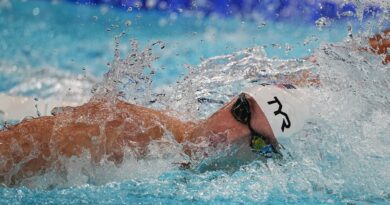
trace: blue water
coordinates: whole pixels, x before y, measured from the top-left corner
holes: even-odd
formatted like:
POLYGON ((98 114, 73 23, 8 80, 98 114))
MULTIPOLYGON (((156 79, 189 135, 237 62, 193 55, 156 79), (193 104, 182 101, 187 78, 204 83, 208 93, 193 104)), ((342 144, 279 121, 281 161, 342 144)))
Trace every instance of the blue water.
MULTIPOLYGON (((348 25, 352 25, 354 36, 362 27, 359 22, 331 20, 330 25, 322 28, 294 19, 282 22, 262 21, 249 21, 233 18, 221 20, 212 16, 202 17, 187 13, 173 14, 134 9, 130 12, 116 10, 106 5, 86 6, 53 1, 11 1, 11 7, 6 6, 0 7, 0 91, 46 98, 62 95, 69 89, 88 89, 90 84, 98 81, 107 70, 106 64, 112 61, 114 54, 114 37, 123 31, 127 34, 121 38, 120 50, 124 51, 130 47, 127 43, 128 39, 136 39, 142 47, 159 40, 163 41, 165 46, 153 52, 161 57, 153 65, 158 69, 152 86, 157 87, 173 84, 188 72, 186 65, 199 65, 204 59, 229 54, 250 47, 263 46, 268 58, 283 59, 303 58, 313 53, 321 44, 344 41, 348 35, 348 25), (58 85, 65 88, 52 91, 50 85, 58 85), (81 86, 74 85, 76 80, 81 86)), ((67 162, 68 174, 60 177, 49 174, 21 187, 0 187, 0 204, 260 204, 388 204, 390 199, 389 176, 386 172, 389 162, 389 156, 385 150, 382 155, 375 153, 357 159, 357 150, 350 148, 356 141, 348 141, 349 137, 358 140, 359 132, 368 132, 374 136, 379 150, 388 145, 388 113, 373 112, 365 116, 372 121, 361 126, 362 130, 352 131, 350 135, 339 127, 329 126, 327 116, 317 120, 307 133, 312 134, 320 130, 323 135, 313 136, 313 140, 306 142, 304 137, 298 138, 292 153, 297 158, 281 166, 271 161, 267 166, 257 161, 231 171, 222 170, 203 172, 176 169, 169 159, 162 158, 140 161, 129 159, 119 168, 109 165, 98 168, 91 167, 83 159, 67 162), (334 146, 331 142, 345 142, 345 146, 334 146), (372 166, 377 172, 367 169, 372 166), (318 148, 318 143, 326 148, 318 148)), ((377 100, 377 106, 386 111, 385 103, 377 100)), ((328 89, 337 92, 336 86, 328 89)), ((313 94, 324 94, 322 90, 313 94)), ((337 86, 348 85, 340 82, 337 86)), ((367 97, 362 94, 360 101, 367 97)), ((178 157, 171 153, 172 158, 178 157)))
MULTIPOLYGON (((24 3, 13 2, 11 9, 1 8, 0 25, 2 29, 0 41, 0 58, 3 64, 9 62, 13 65, 25 67, 27 65, 33 68, 52 67, 74 73, 82 73, 84 66, 89 74, 99 77, 107 71, 106 64, 112 60, 114 44, 113 37, 123 31, 128 35, 121 41, 126 45, 127 39, 137 39, 141 45, 158 40, 165 42, 166 46, 160 55, 161 57, 156 66, 164 69, 156 75, 159 83, 172 83, 186 69, 182 69, 184 64, 197 65, 204 59, 214 56, 228 54, 241 49, 259 45, 266 46, 266 51, 270 57, 289 58, 303 57, 309 54, 322 42, 338 42, 347 36, 346 22, 335 25, 331 29, 326 27, 322 30, 316 29, 315 24, 310 24, 293 20, 289 23, 279 23, 263 21, 254 22, 237 19, 228 19, 221 21, 217 18, 204 18, 191 16, 184 14, 179 17, 177 13, 170 14, 153 11, 146 12, 134 9, 130 12, 118 11, 106 5, 98 5, 94 7, 62 3, 49 3, 45 1, 28 1, 24 3), (285 52, 285 46, 294 48, 289 52, 285 52), (131 26, 126 26, 126 21, 131 21, 131 26), (302 45, 305 40, 309 41, 307 45, 302 45), (37 13, 33 15, 34 9, 37 13)), ((9 89, 13 84, 6 79, 0 86, 0 92, 9 89)))

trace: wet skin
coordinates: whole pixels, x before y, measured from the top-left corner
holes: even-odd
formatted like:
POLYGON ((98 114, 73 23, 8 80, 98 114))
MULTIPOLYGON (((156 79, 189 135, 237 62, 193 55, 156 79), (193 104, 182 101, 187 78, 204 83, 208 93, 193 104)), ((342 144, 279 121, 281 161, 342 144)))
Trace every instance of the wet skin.
POLYGON ((390 29, 386 29, 383 33, 374 35, 373 37, 369 38, 369 43, 371 47, 370 50, 371 51, 375 53, 380 55, 384 55, 384 58, 383 63, 385 64, 390 63, 390 54, 388 50, 390 47, 390 29))

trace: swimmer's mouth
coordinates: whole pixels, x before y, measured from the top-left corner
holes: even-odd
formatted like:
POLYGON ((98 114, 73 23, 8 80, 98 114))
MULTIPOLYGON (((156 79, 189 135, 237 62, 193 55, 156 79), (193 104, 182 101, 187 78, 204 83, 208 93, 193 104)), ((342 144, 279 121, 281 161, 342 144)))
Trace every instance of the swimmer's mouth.
POLYGON ((241 93, 231 109, 231 112, 235 119, 240 122, 247 125, 250 130, 251 133, 250 146, 252 150, 256 155, 268 158, 272 158, 274 154, 279 154, 279 153, 275 147, 270 143, 268 142, 271 141, 264 136, 258 133, 251 127, 250 122, 251 116, 251 112, 248 100, 246 98, 244 93, 241 93))

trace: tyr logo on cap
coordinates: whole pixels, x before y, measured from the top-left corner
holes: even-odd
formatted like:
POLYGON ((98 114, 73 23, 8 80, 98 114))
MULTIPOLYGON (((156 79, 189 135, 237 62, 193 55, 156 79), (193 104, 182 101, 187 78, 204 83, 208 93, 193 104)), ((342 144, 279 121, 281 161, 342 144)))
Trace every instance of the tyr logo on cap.
POLYGON ((276 96, 274 96, 274 100, 266 102, 270 105, 276 103, 277 103, 279 107, 278 108, 275 112, 274 110, 275 117, 276 116, 280 114, 284 116, 284 117, 281 129, 283 133, 285 128, 290 128, 291 124, 291 123, 288 116, 285 112, 282 111, 282 108, 283 106, 279 100, 276 96))

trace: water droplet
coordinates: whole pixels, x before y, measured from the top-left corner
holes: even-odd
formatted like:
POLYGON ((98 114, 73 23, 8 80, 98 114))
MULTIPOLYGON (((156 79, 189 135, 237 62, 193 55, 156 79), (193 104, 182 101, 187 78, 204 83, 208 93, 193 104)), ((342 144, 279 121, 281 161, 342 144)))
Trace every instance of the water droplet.
MULTIPOLYGON (((41 114, 38 108, 38 104, 36 104, 34 105, 36 109, 36 113, 39 118, 41 116, 41 114)), ((35 98, 34 99, 35 101, 35 98)), ((37 100, 36 99, 36 101, 37 101, 37 100)))
POLYGON ((159 6, 160 10, 164 10, 167 9, 168 5, 168 3, 164 1, 161 1, 159 4, 159 6))
POLYGON ((105 5, 103 5, 102 7, 101 5, 100 12, 103 16, 104 15, 109 11, 109 7, 105 5))
POLYGON ((330 25, 331 23, 330 19, 326 17, 322 17, 318 19, 315 21, 315 23, 318 28, 322 28, 330 25))
POLYGON ((91 137, 92 144, 97 145, 100 143, 99 138, 100 137, 94 136, 91 137))
POLYGON ((127 20, 126 22, 125 20, 125 25, 128 27, 132 25, 132 21, 131 20, 127 20))
POLYGON ((0 110, 0 123, 4 121, 4 117, 5 113, 4 111, 0 110))
POLYGON ((51 110, 51 114, 54 116, 55 116, 63 112, 63 108, 61 107, 55 107, 51 110))
POLYGON ((140 9, 142 6, 143 5, 141 1, 136 1, 135 4, 134 4, 137 9, 140 9))
POLYGON ((352 25, 350 22, 347 27, 348 31, 348 37, 351 38, 353 37, 352 29, 352 25))
POLYGON ((147 0, 145 3, 147 8, 150 9, 154 9, 152 8, 156 7, 157 1, 155 0, 147 0))
POLYGON ((32 12, 33 15, 36 16, 40 14, 40 9, 37 7, 33 9, 32 12))
POLYGON ((293 48, 291 45, 287 44, 285 44, 285 54, 287 55, 293 48))
POLYGON ((280 49, 282 47, 278 44, 271 44, 273 48, 280 49))
POLYGON ((353 11, 346 11, 342 13, 341 12, 341 16, 353 17, 355 15, 353 11))
POLYGON ((267 25, 266 22, 261 22, 257 27, 257 29, 259 29, 263 28, 267 25))
POLYGON ((165 26, 168 24, 168 20, 164 18, 160 18, 158 23, 160 27, 164 27, 165 26))

